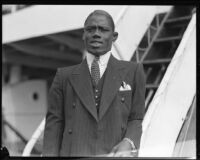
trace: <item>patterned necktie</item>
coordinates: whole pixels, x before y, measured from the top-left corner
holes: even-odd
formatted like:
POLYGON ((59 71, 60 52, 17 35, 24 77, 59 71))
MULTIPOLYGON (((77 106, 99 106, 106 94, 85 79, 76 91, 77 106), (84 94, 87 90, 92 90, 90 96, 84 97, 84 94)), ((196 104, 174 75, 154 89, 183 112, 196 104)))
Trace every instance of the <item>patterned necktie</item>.
POLYGON ((99 56, 95 56, 95 57, 92 63, 91 68, 91 75, 93 82, 93 84, 97 85, 99 80, 100 80, 100 70, 98 62, 99 58, 99 56))

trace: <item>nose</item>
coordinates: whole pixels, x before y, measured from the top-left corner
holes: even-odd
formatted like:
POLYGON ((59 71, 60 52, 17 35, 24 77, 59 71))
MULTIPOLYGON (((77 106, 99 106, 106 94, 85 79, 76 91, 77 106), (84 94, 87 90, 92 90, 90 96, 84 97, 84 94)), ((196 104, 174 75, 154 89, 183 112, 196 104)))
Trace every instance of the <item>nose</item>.
POLYGON ((98 28, 96 28, 94 34, 93 35, 94 39, 95 37, 99 38, 100 37, 100 33, 98 28))

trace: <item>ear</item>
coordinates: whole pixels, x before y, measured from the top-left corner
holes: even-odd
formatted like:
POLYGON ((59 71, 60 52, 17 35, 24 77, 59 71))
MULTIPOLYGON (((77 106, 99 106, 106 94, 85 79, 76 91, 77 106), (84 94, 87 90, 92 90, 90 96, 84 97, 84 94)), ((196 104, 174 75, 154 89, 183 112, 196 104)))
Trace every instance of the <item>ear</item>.
POLYGON ((113 32, 113 40, 111 41, 115 42, 117 40, 118 36, 118 32, 113 32))

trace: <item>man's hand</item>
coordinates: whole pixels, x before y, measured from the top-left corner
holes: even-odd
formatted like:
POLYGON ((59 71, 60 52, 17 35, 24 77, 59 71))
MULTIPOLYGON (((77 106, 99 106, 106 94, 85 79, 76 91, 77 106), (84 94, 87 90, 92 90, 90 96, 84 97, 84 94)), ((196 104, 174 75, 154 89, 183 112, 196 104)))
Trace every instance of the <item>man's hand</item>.
POLYGON ((109 154, 108 153, 108 157, 135 157, 137 156, 137 152, 138 151, 134 152, 131 145, 128 141, 124 140, 123 139, 120 143, 113 147, 113 148, 109 154))

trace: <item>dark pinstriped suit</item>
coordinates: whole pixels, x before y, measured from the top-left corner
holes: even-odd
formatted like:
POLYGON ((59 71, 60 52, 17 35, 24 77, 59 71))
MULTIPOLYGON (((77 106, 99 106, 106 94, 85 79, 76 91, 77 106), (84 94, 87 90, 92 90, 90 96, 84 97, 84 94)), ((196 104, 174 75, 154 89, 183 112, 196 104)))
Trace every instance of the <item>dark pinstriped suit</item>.
POLYGON ((84 60, 81 64, 70 67, 62 68, 58 69, 49 93, 49 106, 46 118, 46 123, 44 137, 44 145, 43 152, 44 156, 89 156, 109 153, 114 145, 118 144, 124 137, 130 138, 138 149, 142 131, 141 123, 144 115, 145 97, 145 79, 142 65, 131 62, 120 61, 116 59, 111 55, 108 64, 104 82, 100 105, 99 116, 97 114, 90 76, 90 75, 86 60, 84 60), (123 81, 130 85, 132 89, 128 91, 118 91, 123 81))

